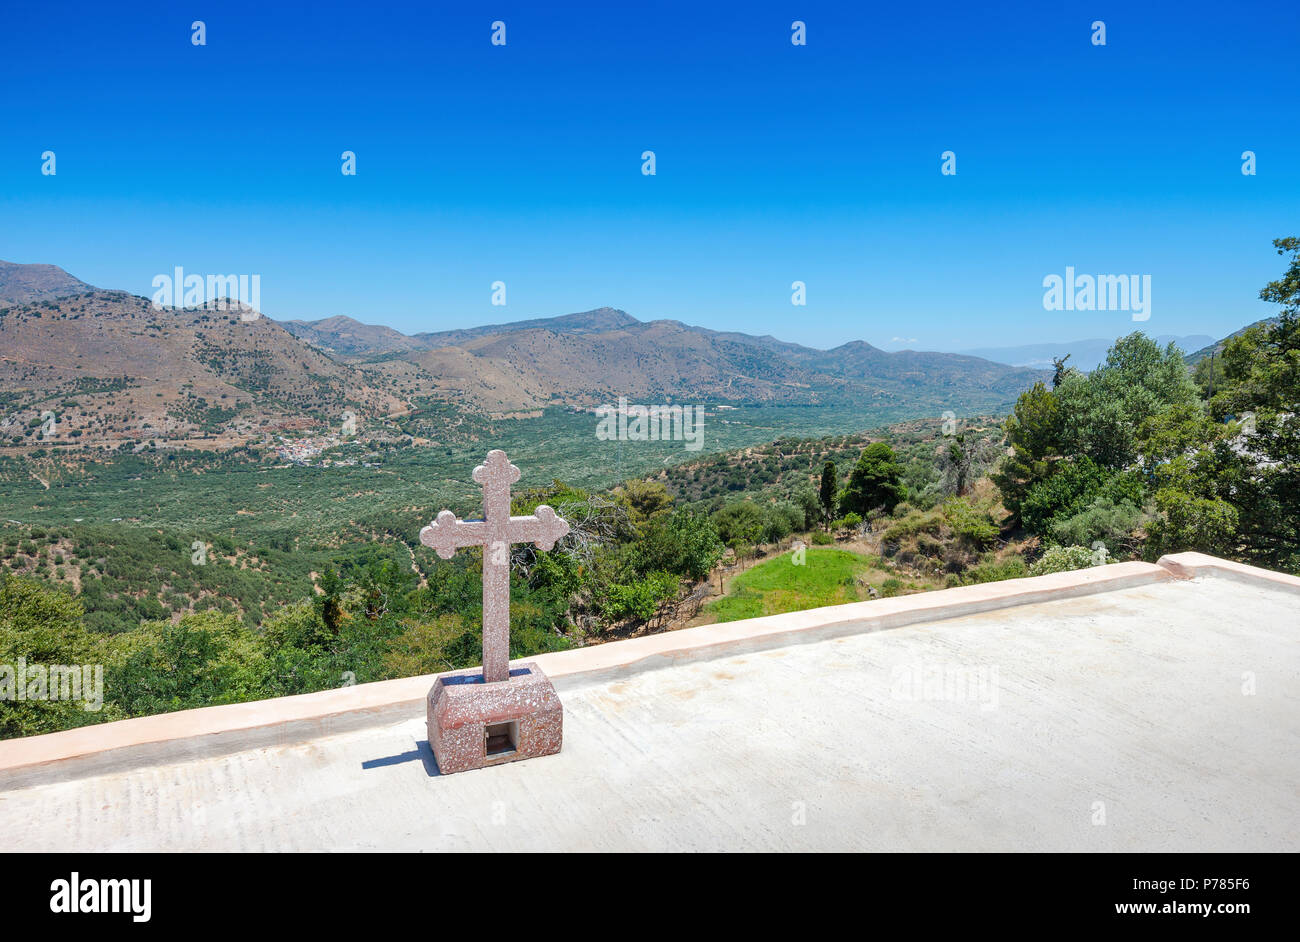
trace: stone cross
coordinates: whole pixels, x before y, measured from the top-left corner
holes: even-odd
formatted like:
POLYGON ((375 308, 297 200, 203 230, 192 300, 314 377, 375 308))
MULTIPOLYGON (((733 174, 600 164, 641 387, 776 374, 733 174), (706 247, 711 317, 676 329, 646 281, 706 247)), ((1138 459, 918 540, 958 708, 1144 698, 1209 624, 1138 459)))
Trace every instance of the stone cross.
POLYGON ((482 610, 483 679, 486 684, 509 679, 509 593, 510 547, 513 542, 532 542, 542 550, 550 550, 557 540, 569 532, 569 524, 546 505, 539 505, 532 516, 510 516, 510 485, 519 480, 520 470, 510 462, 503 450, 496 449, 489 452, 484 463, 473 470, 472 478, 483 487, 484 520, 458 520, 452 511, 443 509, 431 524, 420 531, 420 542, 436 550, 441 559, 450 559, 460 547, 483 546, 482 582, 483 586, 482 610))

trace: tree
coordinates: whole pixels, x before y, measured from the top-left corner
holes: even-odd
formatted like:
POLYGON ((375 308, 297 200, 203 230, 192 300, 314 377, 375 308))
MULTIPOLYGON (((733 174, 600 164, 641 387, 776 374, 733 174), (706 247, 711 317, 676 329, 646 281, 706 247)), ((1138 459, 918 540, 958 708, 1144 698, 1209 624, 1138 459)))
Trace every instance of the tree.
POLYGON ((638 521, 647 519, 670 509, 674 499, 662 481, 650 481, 632 480, 625 483, 621 489, 633 513, 633 520, 638 521))
POLYGON ((728 504, 714 514, 712 518, 722 542, 734 550, 740 544, 756 544, 762 541, 766 528, 765 514, 758 505, 746 500, 728 504))
POLYGON ((997 445, 993 441, 974 432, 962 432, 950 437, 945 447, 939 449, 936 464, 940 479, 932 484, 924 474, 932 469, 923 462, 912 461, 904 471, 910 475, 919 470, 922 475, 919 481, 910 479, 906 480, 910 503, 923 503, 925 496, 937 489, 938 493, 956 496, 965 496, 974 481, 979 479, 998 453, 997 445))
MULTIPOLYGON (((801 511, 802 519, 799 525, 794 527, 798 530, 809 530, 817 526, 823 518, 824 509, 822 506, 819 493, 813 490, 810 486, 805 484, 799 487, 792 495, 792 503, 801 511)), ((832 486, 832 498, 834 490, 832 486)))
POLYGON ((1260 292, 1261 300, 1283 305, 1283 310, 1280 316, 1281 320, 1294 322, 1300 315, 1300 237, 1286 237, 1272 240, 1278 255, 1284 255, 1290 252, 1292 256, 1288 269, 1280 279, 1268 283, 1260 292))
POLYGON ((1032 531, 1049 535, 1055 525, 1072 534, 1093 530, 1112 532, 1128 521, 1140 519, 1144 491, 1136 477, 1114 478, 1118 473, 1141 468, 1150 476, 1204 427, 1203 412, 1180 351, 1173 343, 1164 348, 1138 331, 1116 341, 1099 367, 1088 375, 1071 370, 1058 370, 1059 386, 1049 391, 1041 382, 1021 396, 1005 427, 1011 451, 993 476, 1008 509, 1032 531), (1089 509, 1102 496, 1109 500, 1089 509), (1119 490, 1111 494, 1112 480, 1119 490), (1078 517, 1069 527, 1064 521, 1078 517))
POLYGON ((802 525, 804 517, 803 512, 793 504, 788 501, 779 501, 765 507, 765 520, 763 538, 765 542, 774 543, 783 540, 802 525))
POLYGON ((1052 385, 1054 389, 1059 387, 1065 378, 1071 370, 1066 367, 1066 363, 1072 354, 1067 353, 1064 357, 1053 358, 1053 376, 1052 385))
POLYGON ((1156 492, 1156 503, 1161 515, 1149 526, 1150 540, 1146 554, 1153 559, 1170 552, 1198 551, 1216 555, 1230 555, 1235 548, 1237 541, 1238 514, 1236 508, 1226 501, 1192 496, 1177 488, 1167 488, 1156 492))
POLYGON ((943 474, 945 487, 959 497, 965 496, 976 466, 980 459, 983 441, 975 436, 969 436, 963 431, 951 437, 946 448, 940 452, 939 461, 943 474))
POLYGON ((345 582, 336 569, 331 566, 321 572, 320 581, 321 594, 316 597, 316 608, 325 627, 333 636, 338 634, 343 616, 342 598, 346 587, 345 582))
POLYGON ((958 433, 949 444, 947 452, 948 467, 952 469, 953 479, 953 485, 956 496, 960 497, 965 495, 972 456, 971 452, 965 448, 965 433, 958 433))
POLYGON ((839 506, 842 511, 852 511, 864 516, 873 510, 883 508, 889 513, 905 497, 905 488, 901 485, 902 470, 891 447, 882 441, 867 446, 850 474, 848 482, 840 496, 839 506))
POLYGON ((353 585, 364 600, 364 615, 373 621, 383 617, 395 606, 401 608, 407 592, 413 587, 414 575, 409 569, 403 570, 391 559, 373 559, 353 574, 353 585))
MULTIPOLYGON (((1211 414, 1219 419, 1249 417, 1251 421, 1236 427, 1237 436, 1230 446, 1218 443, 1210 454, 1219 473, 1196 481, 1203 486, 1183 492, 1190 498, 1227 500, 1237 511, 1236 534, 1243 555, 1252 562, 1300 573, 1300 237, 1274 239, 1277 254, 1291 256, 1287 271, 1261 289, 1260 299, 1283 306, 1275 322, 1251 327, 1225 344, 1222 357, 1223 376, 1209 405, 1211 414)), ((1176 504, 1192 511, 1181 514, 1185 524, 1175 529, 1200 533, 1202 541, 1207 527, 1216 534, 1226 531, 1228 522, 1224 509, 1190 505, 1179 495, 1176 504), (1186 519, 1208 519, 1210 524, 1186 524, 1186 519)))
POLYGON ((834 461, 828 461, 823 466, 820 484, 819 498, 824 521, 828 522, 834 518, 837 503, 836 496, 838 484, 837 470, 834 461))
POLYGON ((24 692, 31 690, 29 678, 19 671, 20 661, 39 670, 55 665, 71 667, 102 661, 94 639, 82 626, 82 604, 67 591, 53 588, 36 579, 0 573, 0 739, 45 733, 119 717, 113 710, 98 711, 86 709, 90 692, 82 689, 82 702, 55 698, 17 698, 18 685, 23 685, 24 692))
POLYGON ((1060 420, 1060 453, 1071 458, 1086 456, 1105 468, 1118 470, 1135 464, 1139 454, 1138 427, 1164 410, 1173 407, 1197 407, 1197 394, 1180 351, 1171 343, 1164 349, 1139 331, 1115 341, 1105 360, 1091 375, 1069 374, 1056 391, 1060 420))
POLYGON ((1011 415, 1005 422, 1006 441, 1011 450, 992 477, 1002 494, 1004 504, 1014 516, 1019 517, 1023 500, 1033 485, 1048 476, 1053 462, 1060 459, 1060 410, 1056 394, 1040 381, 1019 397, 1011 415))
POLYGON ((721 557, 725 548, 713 521, 706 516, 684 509, 678 509, 671 514, 658 516, 649 521, 633 550, 633 566, 637 573, 644 576, 656 571, 664 571, 695 580, 704 579, 721 557))
POLYGON ((1143 501, 1143 484, 1136 475, 1104 468, 1085 455, 1072 461, 1064 462, 1057 472, 1033 485, 1021 504, 1021 518, 1026 530, 1041 534, 1050 534, 1055 526, 1086 511, 1101 498, 1105 498, 1112 504, 1139 508, 1143 501))
POLYGON ((261 694, 265 673, 265 652, 259 638, 232 615, 209 611, 183 616, 176 625, 168 621, 146 622, 135 631, 114 637, 114 652, 107 669, 106 687, 128 715, 143 715, 255 699, 261 694))

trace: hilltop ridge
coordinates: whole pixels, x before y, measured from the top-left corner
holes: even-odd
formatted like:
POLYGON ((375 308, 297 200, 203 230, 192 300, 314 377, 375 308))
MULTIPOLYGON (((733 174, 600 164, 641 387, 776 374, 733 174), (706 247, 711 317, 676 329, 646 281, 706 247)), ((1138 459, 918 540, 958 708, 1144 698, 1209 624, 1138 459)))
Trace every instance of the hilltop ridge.
POLYGON ((1008 405, 1041 374, 959 354, 913 351, 887 352, 859 339, 825 351, 767 337, 711 329, 670 319, 641 320, 616 307, 412 335, 342 315, 315 320, 275 321, 241 306, 156 307, 146 298, 93 288, 54 266, 11 266, 7 285, 26 296, 84 287, 72 296, 34 298, 0 307, 0 378, 6 390, 0 415, 0 446, 20 447, 157 442, 221 449, 309 429, 338 428, 348 414, 372 432, 436 440, 457 415, 528 415, 549 407, 589 408, 616 400, 859 407, 865 410, 901 405, 917 415, 995 410, 1008 405))

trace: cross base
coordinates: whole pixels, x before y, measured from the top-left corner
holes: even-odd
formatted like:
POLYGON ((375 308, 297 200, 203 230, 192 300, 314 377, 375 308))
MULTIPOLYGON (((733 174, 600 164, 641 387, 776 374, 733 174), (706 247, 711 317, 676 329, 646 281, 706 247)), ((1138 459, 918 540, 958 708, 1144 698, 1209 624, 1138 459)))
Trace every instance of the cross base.
POLYGON ((485 684, 481 667, 446 673, 437 677, 427 697, 428 738, 442 775, 560 752, 562 744, 563 708, 551 682, 534 662, 512 664, 508 680, 485 684))

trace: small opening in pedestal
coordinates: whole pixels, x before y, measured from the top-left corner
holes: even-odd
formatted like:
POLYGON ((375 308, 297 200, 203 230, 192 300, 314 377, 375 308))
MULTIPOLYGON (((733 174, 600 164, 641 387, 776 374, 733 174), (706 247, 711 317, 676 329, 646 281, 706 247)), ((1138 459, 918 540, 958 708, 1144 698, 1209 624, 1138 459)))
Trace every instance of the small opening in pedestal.
POLYGON ((518 739, 518 721, 511 721, 501 723, 485 725, 485 757, 490 759, 514 753, 517 749, 518 739))

